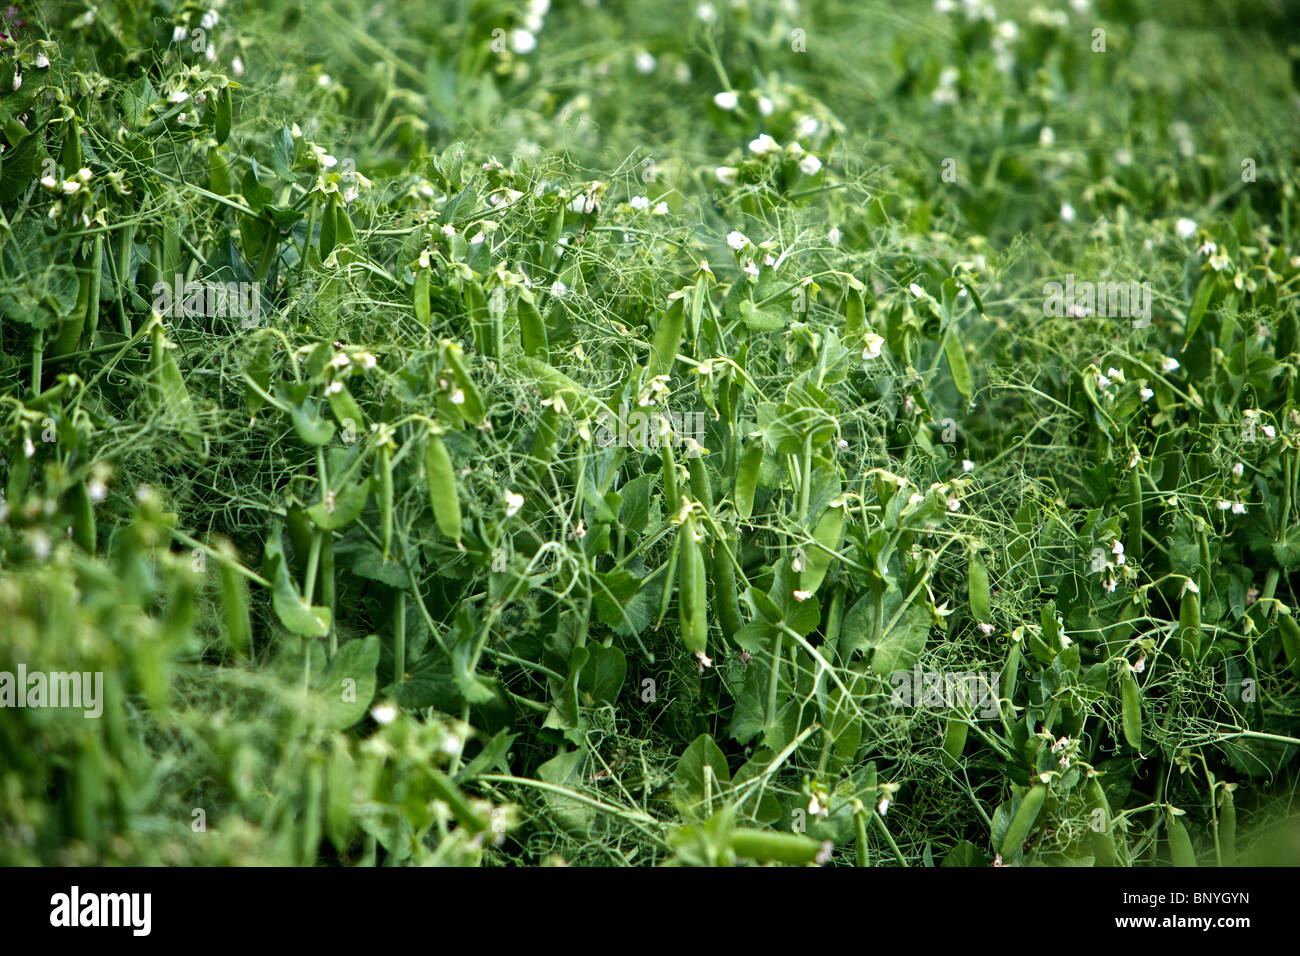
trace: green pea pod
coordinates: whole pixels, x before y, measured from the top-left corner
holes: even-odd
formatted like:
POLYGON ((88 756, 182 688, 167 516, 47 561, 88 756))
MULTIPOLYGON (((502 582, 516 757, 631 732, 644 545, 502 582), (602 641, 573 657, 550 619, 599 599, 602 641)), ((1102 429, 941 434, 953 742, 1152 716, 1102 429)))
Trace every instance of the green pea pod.
POLYGON ((1199 659, 1201 643, 1201 612, 1199 595, 1189 589, 1184 592, 1181 602, 1179 621, 1179 634, 1180 652, 1184 661, 1190 665, 1199 659))
POLYGON ((477 426, 483 423, 485 411, 482 399, 478 389, 468 372, 463 360, 463 351, 459 345, 449 340, 443 340, 443 354, 464 397, 463 403, 459 407, 464 418, 471 424, 477 426))
POLYGON ((991 620, 991 604, 988 574, 986 565, 979 551, 972 551, 968 561, 968 592, 971 614, 976 621, 986 623, 991 620))
POLYGON ((708 624, 707 619, 706 578, 701 542, 697 540, 694 516, 688 516, 679 529, 678 537, 681 542, 678 561, 679 585, 679 620, 683 644, 691 653, 703 653, 706 649, 708 624))
POLYGON ((685 318, 684 297, 679 296, 671 301, 660 319, 654 338, 654 348, 650 370, 652 376, 667 374, 672 369, 684 330, 685 318))
POLYGON ((866 313, 864 299, 861 291, 855 287, 851 287, 848 292, 846 303, 846 317, 844 341, 850 346, 861 341, 865 334, 865 317, 866 313))
POLYGON ((730 848, 736 856, 747 859, 768 860, 794 865, 805 865, 815 861, 822 848, 821 844, 813 838, 798 834, 750 829, 738 829, 731 831, 730 848))
POLYGON ((955 768, 959 763, 965 747, 969 729, 969 724, 958 715, 953 715, 947 718, 942 750, 944 765, 950 769, 955 768))
POLYGON ((1288 611, 1278 614, 1278 628, 1284 653, 1290 665, 1293 675, 1300 678, 1300 625, 1296 621, 1294 615, 1288 611))
POLYGON ((1047 785, 1040 782, 1035 784, 1023 798, 1004 835, 1000 848, 1000 854, 1006 860, 1013 858, 1021 849, 1041 811, 1047 795, 1047 785))
POLYGON ((327 388, 329 404, 334 415, 339 424, 346 430, 350 420, 353 435, 363 432, 367 421, 344 382, 333 382, 331 387, 327 388))
POLYGON ((711 514, 714 506, 712 491, 702 457, 688 458, 688 469, 691 492, 694 498, 705 506, 706 510, 711 514))
POLYGON ((1115 838, 1112 832, 1112 813, 1098 778, 1094 774, 1088 780, 1085 790, 1085 798, 1090 814, 1089 825, 1095 865, 1109 867, 1117 865, 1117 858, 1115 838), (1100 824, 1100 829, 1094 824, 1100 824))
POLYGON ((463 292, 464 302, 475 347, 482 355, 491 355, 490 330, 490 318, 485 294, 480 284, 472 279, 465 282, 463 292))
POLYGON ((320 231, 318 241, 318 250, 322 261, 329 257, 336 245, 338 240, 337 219, 339 205, 337 196, 333 196, 325 205, 322 213, 320 231))
POLYGON ((655 628, 658 628, 667 614, 675 588, 675 583, 681 540, 680 535, 674 535, 669 557, 666 564, 664 580, 661 595, 659 611, 656 619, 655 628))
POLYGON ((746 521, 751 517, 757 484, 763 457, 763 447, 761 442, 754 442, 742 455, 736 476, 734 500, 737 515, 741 521, 746 521))
POLYGON ((531 290, 524 289, 520 292, 516 309, 519 322, 522 348, 525 354, 544 362, 548 360, 548 339, 546 327, 531 290))
POLYGON ((420 326, 425 329, 429 329, 430 319, 429 270, 425 268, 418 268, 416 272, 412 290, 414 314, 420 326))
POLYGON ((229 543, 222 543, 218 549, 226 559, 219 562, 219 585, 221 597, 221 610, 226 640, 234 654, 241 655, 248 649, 251 634, 247 580, 229 563, 238 559, 229 543))
POLYGON ((1000 676, 999 692, 1001 699, 1012 700, 1016 689, 1021 658, 1021 642, 1011 639, 1006 662, 1000 676))
POLYGON ((448 805, 453 815, 460 824, 472 832, 483 832, 489 830, 490 822, 486 816, 474 808, 453 781, 444 774, 434 768, 426 768, 427 779, 434 796, 448 805))
POLYGON ((218 146, 222 145, 227 139, 231 130, 233 109, 231 88, 228 84, 216 95, 214 127, 214 138, 218 146))
POLYGON ((71 514, 71 523, 73 538, 77 545, 87 552, 94 554, 96 546, 96 522, 91 499, 84 480, 75 483, 70 490, 68 503, 71 514))
POLYGON ((1169 811, 1167 817, 1168 840, 1171 857, 1174 866, 1181 867, 1198 867, 1197 858, 1191 843, 1190 837, 1180 817, 1169 811))
POLYGON ((1219 809, 1218 824, 1219 843, 1221 854, 1222 864, 1226 866, 1236 866, 1236 810, 1232 790, 1225 786, 1222 791, 1221 805, 1219 809))
POLYGON ((1142 717, 1140 697, 1136 680, 1130 667, 1126 663, 1121 665, 1119 680, 1121 695, 1121 719, 1123 735, 1128 744, 1136 750, 1140 751, 1142 742, 1142 717))
POLYGON ((426 442, 425 461, 430 501, 439 532, 458 544, 461 537, 461 514, 452 462, 444 443, 438 435, 430 434, 426 442))
POLYGON ((743 627, 738 598, 739 593, 734 567, 726 549, 732 542, 719 540, 715 544, 712 557, 712 571, 714 604, 723 633, 728 637, 733 636, 743 627))
POLYGON ((383 556, 383 560, 387 563, 390 553, 393 525, 393 483, 391 453, 388 443, 383 441, 377 450, 374 476, 376 498, 379 510, 381 526, 380 532, 383 556))
POLYGON ((660 440, 664 499, 665 505, 670 513, 675 513, 681 506, 681 500, 678 492, 676 465, 670 442, 660 440))

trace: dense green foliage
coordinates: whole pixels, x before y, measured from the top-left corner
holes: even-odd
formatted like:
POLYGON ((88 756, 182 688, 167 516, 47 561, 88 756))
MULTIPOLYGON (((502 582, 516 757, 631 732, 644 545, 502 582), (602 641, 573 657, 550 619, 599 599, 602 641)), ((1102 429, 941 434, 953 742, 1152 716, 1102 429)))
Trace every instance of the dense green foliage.
POLYGON ((0 863, 681 864, 1037 865, 1297 862, 1300 731, 1300 321, 1300 21, 1293 3, 1123 0, 1047 4, 836 0, 232 3, 55 0, 9 11, 0 52, 0 671, 103 673, 102 717, 50 706, 0 710, 0 863), (1051 283, 1123 283, 1130 300, 1052 301, 1051 283), (952 675, 979 675, 992 706, 931 692, 952 675), (229 299, 188 294, 186 282, 227 283, 229 299))

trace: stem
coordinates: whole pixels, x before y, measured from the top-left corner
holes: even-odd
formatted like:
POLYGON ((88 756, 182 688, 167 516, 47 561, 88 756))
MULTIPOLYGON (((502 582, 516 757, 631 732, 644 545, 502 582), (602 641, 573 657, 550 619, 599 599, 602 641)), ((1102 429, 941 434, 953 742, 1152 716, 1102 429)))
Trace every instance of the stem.
POLYGON ((44 329, 36 329, 32 350, 32 375, 31 384, 33 395, 39 395, 43 368, 44 329))
POLYGON ((405 624, 406 595, 403 591, 398 594, 394 632, 394 684, 405 680, 405 645, 406 641, 405 624))

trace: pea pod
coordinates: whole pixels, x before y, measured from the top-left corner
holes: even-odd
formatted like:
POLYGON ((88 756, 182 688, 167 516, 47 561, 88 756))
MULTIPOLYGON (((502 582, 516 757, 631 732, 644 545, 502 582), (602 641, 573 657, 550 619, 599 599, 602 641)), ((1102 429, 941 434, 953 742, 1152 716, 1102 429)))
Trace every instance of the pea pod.
POLYGON ((91 499, 84 480, 75 483, 69 491, 69 508, 71 512, 71 523, 73 539, 83 550, 93 554, 96 546, 96 523, 91 499))
POLYGON ((734 538, 729 541, 718 540, 715 544, 712 557, 712 571, 714 604, 723 633, 729 637, 733 636, 743 627, 739 604, 739 591, 731 558, 726 549, 735 542, 734 538))
POLYGON ((544 362, 548 360, 548 340, 546 328, 532 292, 526 289, 520 291, 516 309, 519 322, 522 348, 525 354, 544 362))
POLYGON ((746 521, 751 517, 758 479, 763 457, 763 448, 761 442, 755 442, 742 454, 736 477, 734 500, 737 515, 741 521, 746 521))
POLYGON ((1140 752, 1142 740, 1142 717, 1140 697, 1136 681, 1130 666, 1125 662, 1121 667, 1119 679, 1121 695, 1121 719, 1123 735, 1128 744, 1140 752))
POLYGON ((1021 657, 1021 641, 1011 639, 1006 661, 1000 676, 999 687, 1000 698, 1007 700, 1013 699, 1017 683, 1021 657))
POLYGON ((463 351, 459 345, 449 340, 443 340, 443 353, 464 399, 460 407, 463 417, 471 424, 476 426, 482 424, 485 412, 483 402, 477 386, 469 375, 463 360, 463 351))
POLYGON ((416 319, 421 327, 427 329, 430 323, 429 272, 427 268, 418 268, 414 280, 412 293, 413 297, 413 306, 416 319))
POLYGON ((223 542, 218 548, 225 560, 219 561, 219 585, 221 597, 221 611, 226 639, 233 654, 242 655, 249 646, 251 630, 250 624, 247 582, 234 568, 232 564, 237 559, 232 546, 223 542))
POLYGON ((749 859, 768 860, 795 865, 804 865, 815 861, 822 848, 819 842, 805 835, 750 829, 737 829, 732 831, 730 839, 730 849, 739 857, 749 859))
POLYGON ((442 534, 456 543, 460 542, 462 520, 453 467, 448 451, 440 437, 431 433, 428 437, 425 450, 425 466, 431 506, 437 527, 442 534))
POLYGON ((944 765, 950 769, 955 768, 958 764, 964 751, 969 729, 969 723, 959 715, 955 714, 947 718, 942 750, 944 765))
POLYGON ((1005 859, 1010 859, 1018 853, 1029 834, 1041 811, 1047 795, 1047 785, 1040 782, 1034 785, 1023 798, 1006 831, 1000 846, 1000 854, 1005 859))
POLYGON ((978 551, 972 551, 968 561, 968 594, 971 613, 976 622, 989 622, 991 615, 991 601, 987 568, 983 558, 978 551))
POLYGON ((1196 855, 1193 849, 1190 838, 1185 826, 1179 816, 1170 811, 1167 815, 1167 823, 1169 847, 1173 864, 1178 867, 1194 867, 1198 866, 1196 855))
POLYGON ((1293 674, 1300 679, 1300 626, 1293 615, 1287 611, 1278 615, 1278 628, 1284 652, 1293 674))
POLYGON ((681 543, 678 560, 679 584, 679 620, 682 640, 688 651, 698 654, 705 652, 707 641, 707 628, 706 577, 701 543, 697 538, 694 517, 689 515, 679 529, 678 537, 681 543))
POLYGON ((382 442, 379 447, 376 455, 375 474, 375 492, 380 516, 383 559, 387 563, 390 552, 393 524, 393 483, 391 453, 388 442, 382 442))
POLYGON ((464 302, 475 347, 482 355, 491 355, 490 328, 490 318, 485 294, 480 284, 472 279, 465 282, 463 293, 464 302))
POLYGON ((1236 866, 1236 813, 1234 799, 1231 785, 1223 787, 1218 819, 1218 833, 1222 864, 1226 866, 1236 866))
POLYGON ((1181 656, 1186 663, 1191 664, 1199 659, 1201 643, 1201 611, 1199 594, 1189 589, 1182 596, 1179 619, 1179 640, 1181 656))
POLYGON ((350 420, 353 435, 360 433, 365 428, 365 418, 350 392, 346 384, 340 381, 336 381, 326 388, 328 401, 335 417, 339 424, 346 430, 350 420))
POLYGON ((1112 832, 1112 813, 1097 775, 1092 775, 1088 780, 1085 790, 1085 799, 1090 815, 1089 825, 1095 865, 1109 867, 1117 865, 1117 858, 1115 838, 1112 832), (1102 828, 1098 828, 1093 823, 1099 823, 1102 828))
POLYGON ((656 329, 650 371, 652 376, 667 374, 672 369, 684 329, 685 319, 684 296, 679 296, 671 300, 662 316, 656 329))
POLYGON ((856 287, 850 287, 847 295, 846 306, 846 317, 844 341, 851 346, 860 341, 865 334, 865 317, 866 313, 864 300, 861 290, 856 287))

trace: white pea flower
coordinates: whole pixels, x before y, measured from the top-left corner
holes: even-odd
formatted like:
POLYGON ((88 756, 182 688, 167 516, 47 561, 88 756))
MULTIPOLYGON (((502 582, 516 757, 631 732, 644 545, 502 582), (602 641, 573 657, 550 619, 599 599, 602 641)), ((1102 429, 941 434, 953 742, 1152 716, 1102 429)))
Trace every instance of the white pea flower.
POLYGON ((443 225, 440 230, 443 236, 449 239, 452 238, 456 235, 456 229, 452 224, 448 223, 443 225))
POLYGON ((818 157, 810 153, 804 156, 799 163, 799 169, 804 175, 811 176, 816 174, 822 169, 822 163, 818 157))
POLYGON ((1054 145, 1055 141, 1055 137, 1054 130, 1049 126, 1045 126, 1040 130, 1039 139, 1039 145, 1043 148, 1048 148, 1054 145))
POLYGON ((1231 472, 1235 478, 1242 478, 1244 471, 1244 463, 1238 462, 1232 467, 1231 472))
POLYGON ((805 601, 811 597, 813 592, 809 590, 796 590, 791 593, 795 600, 801 603, 805 601))
POLYGON ((633 208, 639 210, 644 210, 649 208, 650 202, 647 196, 634 196, 629 201, 629 205, 633 208))
POLYGON ((716 179, 724 185, 733 185, 736 181, 736 170, 734 167, 720 166, 715 168, 714 174, 716 179))
POLYGON ((802 138, 809 138, 815 136, 820 128, 820 123, 816 118, 809 116, 804 116, 796 123, 796 134, 802 138))
POLYGON ((960 510, 961 506, 960 500, 956 496, 952 496, 947 499, 947 510, 954 513, 960 510))
POLYGON ((699 673, 703 673, 708 667, 711 667, 713 663, 712 659, 705 655, 703 651, 694 652, 698 662, 699 673))
POLYGON ((1232 503, 1231 512, 1234 514, 1242 514, 1246 513, 1246 504, 1239 502, 1232 503))
POLYGON ((203 14, 200 20, 201 27, 206 30, 211 30, 216 26, 219 20, 219 14, 214 10, 209 10, 203 14))
POLYGON ((188 36, 186 28, 182 25, 177 25, 173 27, 172 40, 173 43, 179 43, 184 41, 188 36))
POLYGON ((871 332, 866 334, 865 339, 865 346, 862 353, 863 360, 871 360, 877 358, 881 355, 882 349, 885 342, 884 338, 877 333, 871 332))
POLYGON ((1108 578, 1103 585, 1104 589, 1109 593, 1113 593, 1116 589, 1118 583, 1112 578, 1108 578))
POLYGON ((876 808, 879 815, 883 817, 886 814, 891 802, 887 796, 882 796, 876 808))
POLYGON ((744 249, 749 243, 749 239, 741 232, 734 230, 727 235, 726 240, 730 248, 737 251, 744 249))
POLYGON ((1178 370, 1180 368, 1180 364, 1177 359, 1170 357, 1164 357, 1162 364, 1162 370, 1166 373, 1171 373, 1178 370))
POLYGON ((636 70, 643 74, 649 74, 654 72, 657 62, 654 56, 646 51, 640 51, 635 55, 634 62, 636 70))
POLYGON ((1134 673, 1139 674, 1144 672, 1146 664, 1146 657, 1143 653, 1135 664, 1131 666, 1134 673))
POLYGON ((779 144, 767 133, 763 133, 749 142, 749 149, 757 155, 762 155, 779 150, 780 148, 779 144))
POLYGON ((714 23, 718 17, 715 9, 711 3, 700 3, 695 10, 695 16, 704 23, 714 23))
POLYGON ((390 704, 385 703, 377 705, 371 709, 371 715, 378 724, 385 725, 390 724, 397 717, 397 709, 390 704))
POLYGON ((1264 425, 1261 430, 1267 439, 1274 439, 1276 435, 1275 427, 1271 425, 1264 425))
POLYGON ((1179 238, 1186 240, 1194 236, 1197 228, 1197 223, 1193 220, 1186 218, 1179 218, 1175 224, 1175 230, 1179 238))
POLYGON ((652 211, 656 215, 667 215, 669 212, 669 207, 667 203, 661 201, 655 205, 652 211))
POLYGON ((994 633, 995 629, 994 625, 989 623, 980 623, 978 626, 982 633, 986 636, 990 636, 994 633))
POLYGON ((738 105, 738 95, 731 91, 723 91, 714 95, 713 101, 718 108, 728 111, 735 110, 738 105))
POLYGON ((232 72, 237 76, 242 76, 245 70, 244 64, 241 57, 236 56, 232 59, 231 64, 232 72))
POLYGON ((1139 392, 1140 398, 1144 403, 1154 396, 1153 390, 1148 387, 1143 386, 1139 392))
POLYGON ((962 464, 963 473, 964 472, 968 473, 974 470, 975 466, 974 462, 968 459, 963 459, 962 464))
POLYGON ((774 112, 774 104, 767 96, 759 96, 757 103, 758 109, 761 115, 765 117, 770 117, 774 112))
POLYGON ((508 492, 506 496, 506 513, 507 517, 511 517, 519 512, 523 506, 525 500, 523 496, 514 492, 508 492))
POLYGON ((456 388, 449 397, 450 402, 455 405, 459 405, 465 403, 465 395, 462 389, 456 388))
POLYGON ((1073 221, 1076 217, 1076 213, 1074 207, 1068 203, 1063 203, 1060 208, 1059 216, 1062 222, 1069 223, 1073 221))
POLYGON ((1230 509, 1231 503, 1225 500, 1220 500, 1216 502, 1216 507, 1221 511, 1226 511, 1230 509))
POLYGON ((913 296, 919 298, 924 295, 924 290, 918 283, 913 283, 909 285, 909 290, 913 296))
POLYGON ((563 297, 567 294, 569 290, 566 284, 563 281, 557 280, 552 283, 549 290, 551 295, 557 297, 563 297))
POLYGON ((513 52, 518 55, 527 55, 537 48, 537 40, 534 34, 524 29, 515 29, 510 32, 509 39, 510 46, 513 52))

